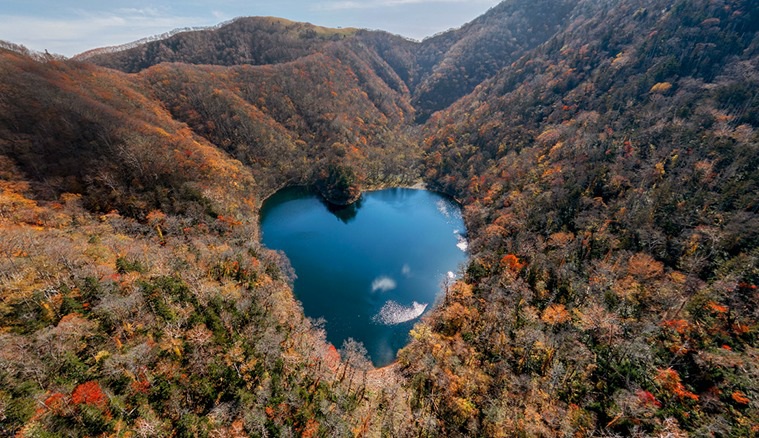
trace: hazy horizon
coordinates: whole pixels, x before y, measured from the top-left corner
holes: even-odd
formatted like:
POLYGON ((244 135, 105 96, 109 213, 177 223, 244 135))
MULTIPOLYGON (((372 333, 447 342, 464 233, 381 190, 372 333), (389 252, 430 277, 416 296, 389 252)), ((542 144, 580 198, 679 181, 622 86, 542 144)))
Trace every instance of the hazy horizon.
POLYGON ((329 27, 352 27, 383 30, 409 38, 420 40, 446 30, 459 27, 472 20, 500 2, 495 0, 327 0, 312 2, 301 0, 288 0, 277 2, 230 0, 180 2, 176 0, 138 1, 115 0, 106 4, 92 0, 77 0, 66 2, 51 2, 47 0, 7 0, 0 10, 0 20, 5 23, 0 31, 0 40, 23 45, 32 50, 72 56, 94 48, 125 44, 186 27, 209 27, 241 16, 272 16, 329 27))

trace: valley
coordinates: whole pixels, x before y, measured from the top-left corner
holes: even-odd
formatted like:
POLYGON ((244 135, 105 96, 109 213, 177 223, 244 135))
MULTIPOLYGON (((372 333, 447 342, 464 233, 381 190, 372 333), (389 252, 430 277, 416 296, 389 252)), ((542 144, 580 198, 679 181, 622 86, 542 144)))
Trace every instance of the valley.
POLYGON ((120 50, 95 50, 70 59, 36 54, 7 43, 0 50, 0 436, 752 436, 759 433, 757 322, 759 271, 759 7, 751 0, 507 0, 463 27, 417 42, 379 31, 331 29, 274 18, 240 18, 214 29, 180 32, 120 50), (323 326, 307 318, 293 294, 288 260, 262 245, 259 215, 264 200, 283 187, 312 186, 342 202, 370 189, 407 186, 420 182, 461 202, 468 235, 468 261, 441 301, 410 329, 410 341, 391 367, 374 371, 360 344, 329 345, 323 326))

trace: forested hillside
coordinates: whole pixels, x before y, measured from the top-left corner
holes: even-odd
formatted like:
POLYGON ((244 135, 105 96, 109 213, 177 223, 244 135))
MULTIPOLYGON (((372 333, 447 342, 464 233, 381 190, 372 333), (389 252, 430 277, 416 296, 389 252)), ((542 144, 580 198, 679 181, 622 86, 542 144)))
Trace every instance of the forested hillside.
POLYGON ((752 2, 580 1, 565 30, 451 107, 433 117, 424 129, 427 179, 463 200, 472 243, 467 278, 426 323, 416 328, 413 342, 401 356, 418 408, 441 420, 436 431, 530 436, 597 433, 749 436, 756 434, 757 304, 759 221, 758 51, 759 9, 752 2))
POLYGON ((0 434, 78 436, 135 434, 139 436, 206 435, 211 431, 228 434, 279 435, 284 433, 346 435, 360 429, 370 412, 388 412, 385 429, 407 428, 410 416, 395 393, 402 390, 391 376, 369 386, 366 373, 371 366, 358 345, 328 346, 322 329, 305 318, 289 287, 292 279, 288 262, 281 255, 259 246, 257 212, 262 195, 289 181, 284 173, 271 183, 258 183, 254 174, 267 178, 295 158, 307 163, 299 172, 316 174, 319 163, 300 140, 288 145, 288 133, 228 89, 207 89, 189 81, 187 74, 208 81, 213 72, 171 72, 181 66, 165 66, 138 77, 75 62, 40 62, 6 51, 0 62, 0 164, 0 284, 2 288, 0 348, 0 434), (254 143, 247 153, 235 150, 239 143, 213 145, 200 134, 214 140, 222 138, 211 126, 230 127, 232 116, 237 130, 269 128, 272 136, 281 134, 283 149, 273 156, 254 143), (187 116, 189 125, 174 118, 148 87, 161 84, 167 74, 191 91, 177 89, 175 113, 187 116), (193 111, 205 111, 205 123, 193 125, 193 111), (235 103, 232 115, 214 99, 235 103), (241 155, 246 166, 226 151, 241 155))
POLYGON ((445 108, 473 90, 476 86, 551 37, 560 29, 560 24, 566 21, 568 16, 576 2, 562 0, 504 1, 503 2, 475 20, 459 29, 425 40, 417 47, 417 64, 421 66, 421 74, 411 85, 413 92, 413 102, 419 113, 417 119, 422 123, 434 112, 445 108))
POLYGON ((242 18, 213 30, 181 33, 121 51, 95 50, 70 61, 31 53, 9 43, 0 48, 0 436, 753 436, 759 434, 757 322, 759 315, 759 6, 751 0, 507 0, 464 27, 418 42, 377 31, 325 28, 273 18, 242 18), (319 325, 306 319, 291 290, 292 273, 286 258, 258 243, 258 209, 265 196, 286 185, 349 185, 351 190, 407 184, 419 180, 462 201, 470 239, 470 262, 436 307, 413 329, 410 342, 391 368, 373 370, 360 345, 329 346, 319 325))

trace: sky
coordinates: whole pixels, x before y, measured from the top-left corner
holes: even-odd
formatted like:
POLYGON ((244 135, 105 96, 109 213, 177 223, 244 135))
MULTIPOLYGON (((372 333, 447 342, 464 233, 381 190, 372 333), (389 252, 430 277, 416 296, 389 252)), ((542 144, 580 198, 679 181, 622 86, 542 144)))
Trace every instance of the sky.
POLYGON ((239 16, 274 16, 330 27, 354 27, 383 30, 418 40, 467 23, 497 4, 500 0, 282 0, 275 1, 243 0, 0 0, 0 40, 21 44, 32 50, 71 56, 93 48, 123 44, 184 27, 212 26, 239 16))

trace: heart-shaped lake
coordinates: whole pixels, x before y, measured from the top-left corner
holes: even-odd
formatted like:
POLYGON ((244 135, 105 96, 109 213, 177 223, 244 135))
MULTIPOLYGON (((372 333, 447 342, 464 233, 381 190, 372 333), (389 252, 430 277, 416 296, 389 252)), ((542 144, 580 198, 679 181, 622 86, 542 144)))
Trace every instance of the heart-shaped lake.
POLYGON ((291 263, 297 277, 294 283, 295 296, 302 302, 305 314, 313 319, 324 318, 328 341, 340 348, 346 339, 352 338, 364 344, 375 366, 384 366, 394 361, 398 350, 407 344, 410 329, 420 316, 432 306, 443 290, 443 282, 454 277, 467 257, 464 225, 459 206, 452 200, 434 192, 410 189, 391 189, 364 193, 360 201, 343 209, 330 208, 316 195, 301 188, 289 188, 277 192, 264 203, 261 213, 262 240, 267 248, 284 251, 291 263))

